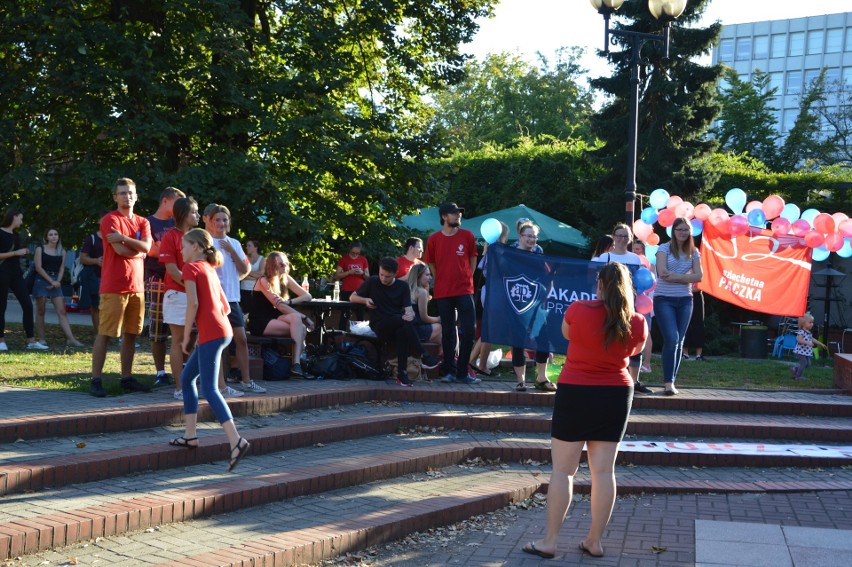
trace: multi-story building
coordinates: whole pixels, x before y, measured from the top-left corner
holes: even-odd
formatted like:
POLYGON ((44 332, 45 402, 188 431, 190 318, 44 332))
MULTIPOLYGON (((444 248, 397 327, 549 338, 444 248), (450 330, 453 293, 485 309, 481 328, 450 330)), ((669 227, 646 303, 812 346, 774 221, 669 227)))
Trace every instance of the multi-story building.
POLYGON ((827 68, 826 85, 844 81, 847 89, 852 88, 852 12, 789 19, 728 25, 723 26, 719 44, 713 51, 712 58, 713 63, 723 64, 734 69, 743 80, 749 80, 755 69, 768 73, 771 87, 778 88, 773 105, 777 110, 776 121, 778 132, 785 137, 794 124, 799 112, 800 99, 810 83, 818 76, 822 68, 827 68))

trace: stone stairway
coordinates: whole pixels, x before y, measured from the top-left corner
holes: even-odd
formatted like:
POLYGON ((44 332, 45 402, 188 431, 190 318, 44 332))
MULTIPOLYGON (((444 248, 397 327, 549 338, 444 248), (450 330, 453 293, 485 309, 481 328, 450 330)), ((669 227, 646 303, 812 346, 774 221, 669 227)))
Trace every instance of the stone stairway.
MULTIPOLYGON (((170 447, 166 441, 180 434, 181 407, 166 391, 99 400, 83 395, 40 391, 3 390, 16 400, 0 424, 0 559, 31 565, 74 557, 78 564, 141 565, 308 565, 508 506, 547 489, 551 394, 512 392, 508 383, 487 382, 480 386, 421 384, 411 390, 368 382, 272 382, 267 394, 228 401, 243 435, 253 448, 234 473, 225 473, 228 444, 204 403, 200 412, 200 448, 192 450, 170 447)), ((618 468, 619 494, 777 493, 852 491, 852 397, 810 393, 684 389, 679 397, 637 396, 618 468)), ((576 492, 589 492, 587 469, 580 469, 576 492)))

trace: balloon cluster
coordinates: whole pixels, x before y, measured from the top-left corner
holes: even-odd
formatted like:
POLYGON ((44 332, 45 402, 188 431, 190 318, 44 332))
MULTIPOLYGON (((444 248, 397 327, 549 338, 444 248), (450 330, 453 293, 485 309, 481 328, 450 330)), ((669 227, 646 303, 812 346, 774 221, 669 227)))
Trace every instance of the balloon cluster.
POLYGON ((833 214, 823 213, 815 209, 808 209, 802 212, 797 205, 785 202, 779 195, 770 195, 762 201, 754 200, 749 202, 743 189, 733 188, 726 193, 725 202, 734 215, 722 208, 713 208, 703 203, 694 206, 677 196, 671 196, 665 189, 657 188, 649 196, 649 206, 641 211, 640 219, 634 222, 633 231, 637 238, 646 242, 646 256, 654 263, 659 238, 652 227, 656 223, 667 229, 667 233, 671 236, 671 227, 677 217, 687 218, 691 223, 693 236, 700 236, 707 221, 722 234, 734 237, 748 233, 751 227, 767 229, 767 223, 775 236, 791 236, 799 238, 802 243, 813 250, 813 261, 826 260, 832 251, 845 258, 852 256, 852 220, 846 214, 839 212, 833 214))

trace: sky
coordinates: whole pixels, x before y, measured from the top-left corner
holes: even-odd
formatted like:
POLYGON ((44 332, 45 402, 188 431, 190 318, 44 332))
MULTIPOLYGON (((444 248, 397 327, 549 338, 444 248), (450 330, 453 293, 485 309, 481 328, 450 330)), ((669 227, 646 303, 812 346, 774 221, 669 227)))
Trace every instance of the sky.
MULTIPOLYGON (((595 11, 588 0, 502 0, 495 8, 493 18, 479 20, 480 30, 472 43, 462 47, 464 52, 480 58, 490 52, 518 52, 531 62, 538 62, 535 55, 538 50, 551 59, 557 49, 564 46, 578 46, 586 48, 586 54, 580 64, 588 70, 591 77, 608 75, 610 71, 604 59, 596 55, 596 50, 604 47, 604 25, 602 16, 595 11)), ((701 24, 706 25, 718 20, 725 24, 730 24, 802 17, 844 12, 852 10, 848 0, 712 0, 706 10, 701 24)))

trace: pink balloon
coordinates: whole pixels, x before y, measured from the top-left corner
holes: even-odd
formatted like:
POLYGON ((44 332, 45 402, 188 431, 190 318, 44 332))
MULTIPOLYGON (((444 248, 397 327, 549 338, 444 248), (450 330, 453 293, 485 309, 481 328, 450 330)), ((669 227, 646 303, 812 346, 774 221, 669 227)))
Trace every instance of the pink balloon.
POLYGON ((804 239, 806 246, 810 248, 815 248, 822 245, 825 239, 821 233, 815 230, 811 230, 805 234, 804 239))
POLYGON ((793 234, 798 237, 802 237, 806 234, 811 230, 810 224, 807 220, 799 219, 792 223, 791 230, 793 234))
POLYGON ((835 224, 838 228, 841 223, 849 218, 848 215, 845 214, 841 212, 837 212, 831 215, 835 222, 835 224))
POLYGON ((729 218, 728 212, 721 208, 717 208, 712 210, 708 218, 708 219, 712 225, 717 227, 721 225, 726 225, 729 218))
POLYGON ((833 217, 826 213, 819 213, 813 220, 813 227, 819 232, 823 234, 831 233, 835 231, 835 221, 833 217))
POLYGON ((642 220, 635 220, 633 226, 633 233, 639 240, 646 241, 649 235, 653 232, 653 228, 642 220))
POLYGON ((644 294, 639 294, 636 298, 635 303, 635 307, 637 312, 644 315, 648 314, 652 311, 653 307, 653 302, 651 298, 644 294))
POLYGON ((708 205, 702 203, 695 206, 694 211, 694 217, 700 220, 705 221, 709 216, 712 210, 708 205))
POLYGON ((839 223, 838 228, 840 233, 845 237, 852 237, 852 219, 848 219, 839 223))
POLYGON ((836 232, 831 232, 825 236, 824 244, 826 249, 827 249, 831 252, 835 252, 839 250, 843 247, 844 243, 844 237, 836 232))
POLYGON ((777 218, 783 211, 785 204, 784 199, 777 195, 770 195, 763 200, 762 209, 767 219, 771 220, 777 218))
POLYGON ((791 228, 791 224, 789 220, 783 217, 778 217, 772 222, 771 227, 772 231, 775 236, 783 236, 789 234, 791 228))
POLYGON ((746 214, 752 210, 760 208, 762 209, 762 203, 759 201, 755 200, 750 202, 746 205, 745 212, 746 214))
POLYGON ((749 229, 749 225, 748 220, 746 216, 739 214, 741 215, 735 215, 728 220, 728 226, 729 230, 732 235, 737 236, 742 235, 747 233, 749 229))
POLYGON ((666 209, 673 210, 683 202, 683 199, 680 197, 675 195, 671 195, 666 206, 666 209))
POLYGON ((694 206, 690 203, 685 201, 680 204, 674 209, 676 216, 685 218, 689 220, 693 219, 694 213, 694 206))
POLYGON ((660 242, 660 238, 658 234, 652 232, 646 239, 646 243, 650 245, 658 245, 660 242))
POLYGON ((658 217, 658 222, 661 226, 665 227, 669 227, 673 224, 676 217, 675 212, 671 209, 666 209, 660 210, 658 217))

